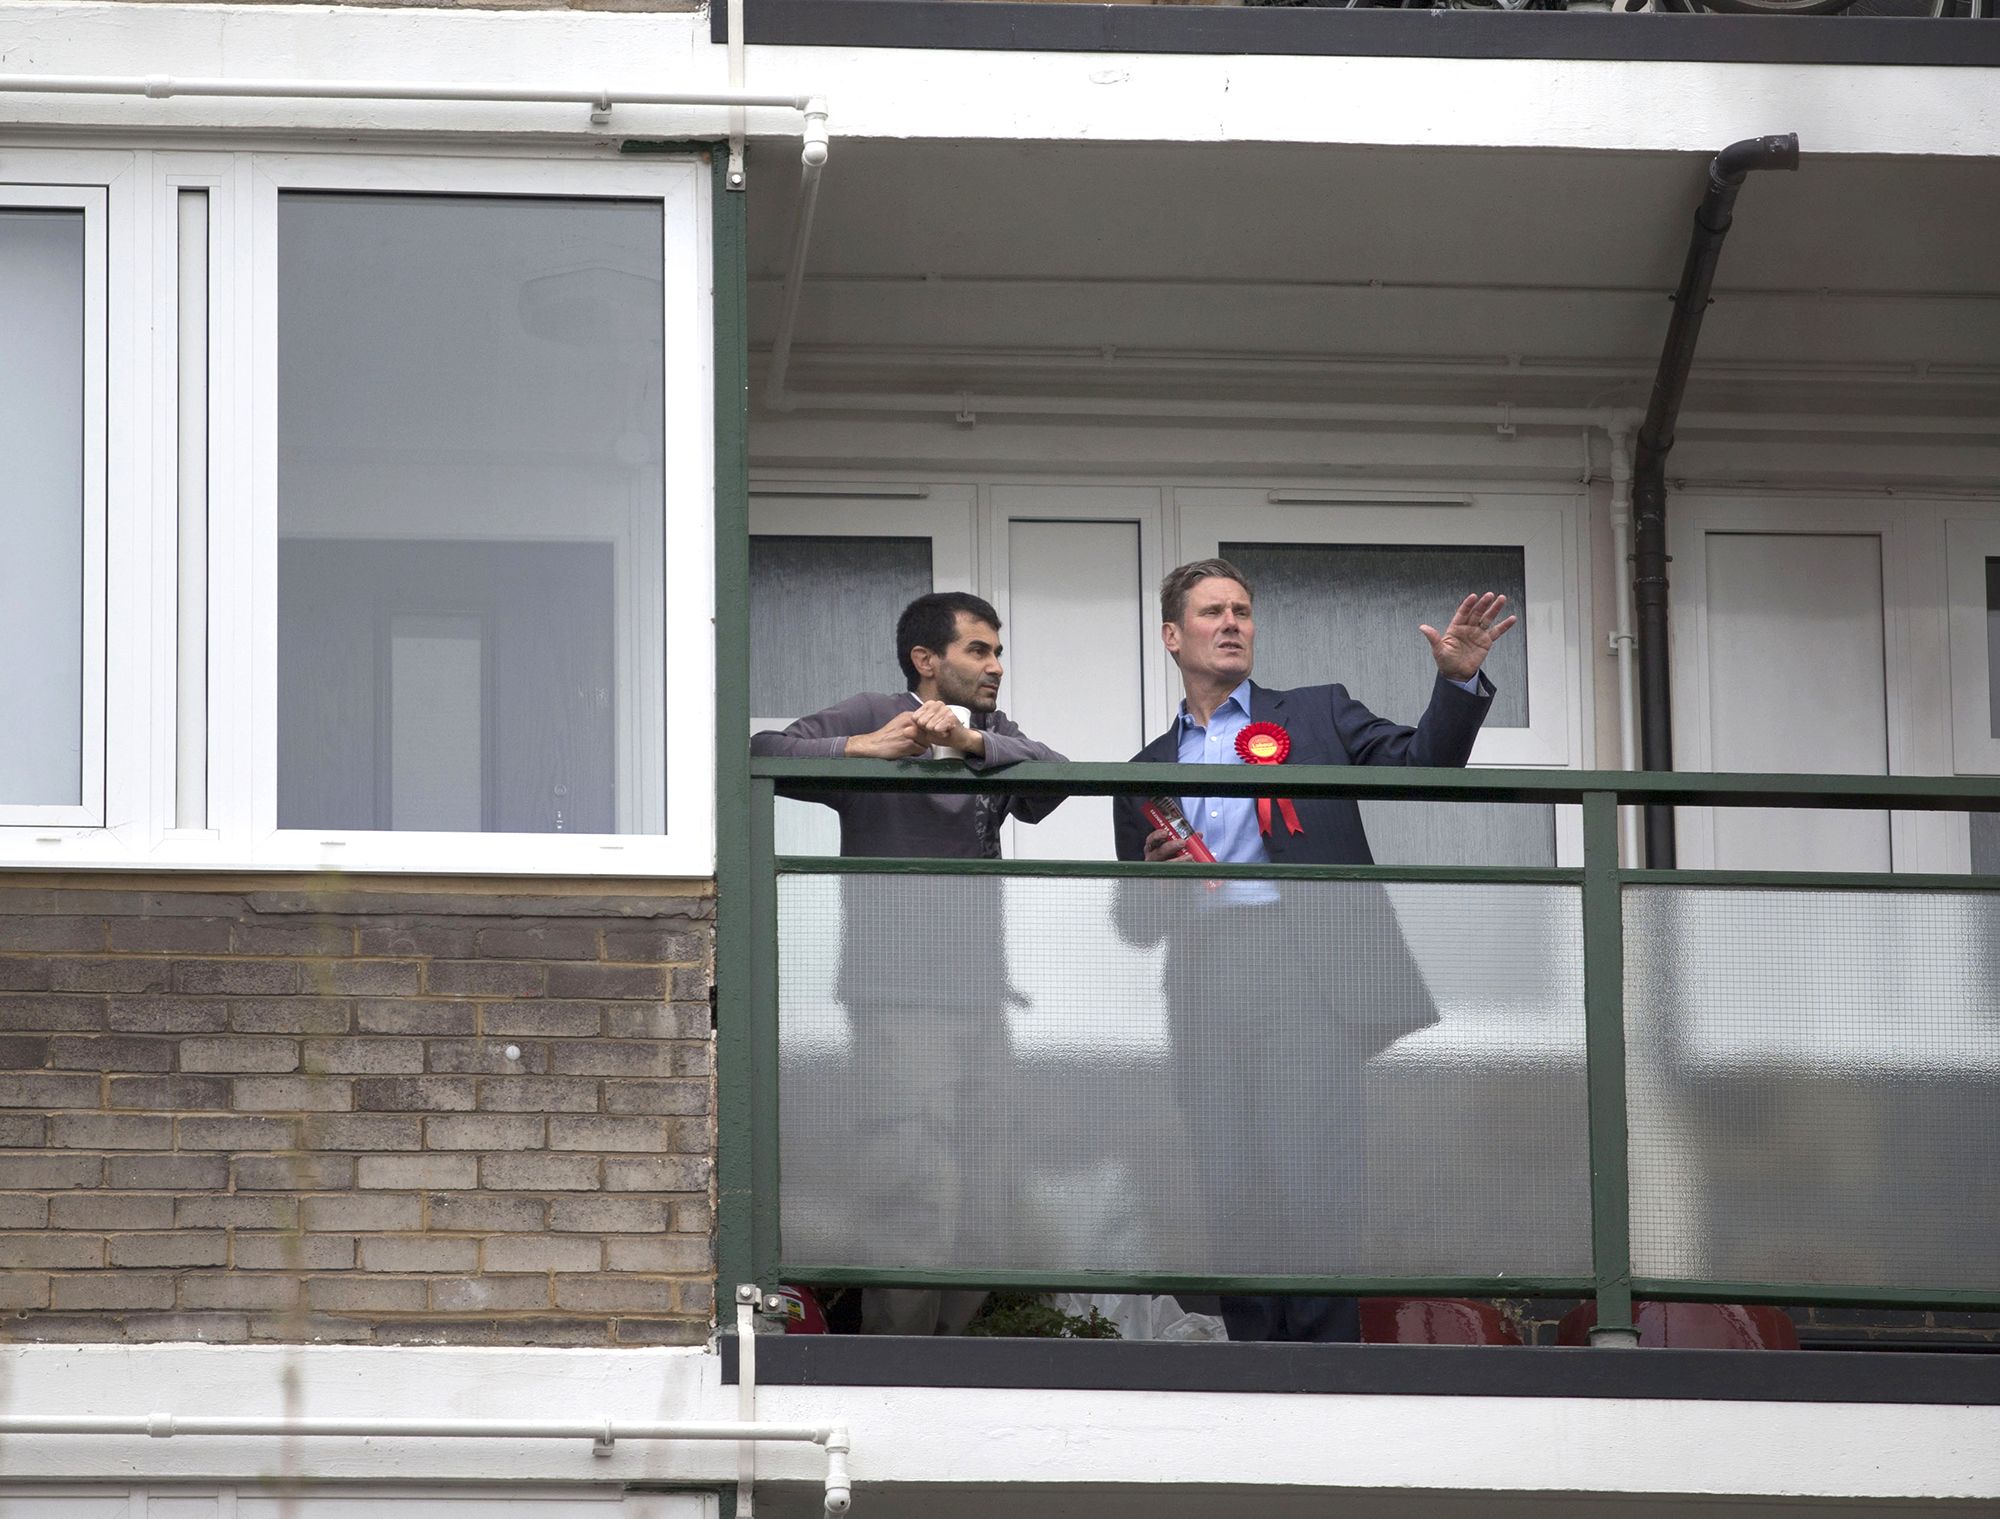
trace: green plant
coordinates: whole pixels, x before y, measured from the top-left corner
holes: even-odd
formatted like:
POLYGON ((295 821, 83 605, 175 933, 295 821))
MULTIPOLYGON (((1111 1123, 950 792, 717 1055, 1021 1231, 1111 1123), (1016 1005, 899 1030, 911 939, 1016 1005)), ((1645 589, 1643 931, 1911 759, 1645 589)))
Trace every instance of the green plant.
POLYGON ((1062 1312, 1046 1295, 1026 1292, 993 1293, 965 1332, 971 1336, 1089 1339, 1120 1339, 1118 1327, 1092 1307, 1087 1317, 1062 1312))

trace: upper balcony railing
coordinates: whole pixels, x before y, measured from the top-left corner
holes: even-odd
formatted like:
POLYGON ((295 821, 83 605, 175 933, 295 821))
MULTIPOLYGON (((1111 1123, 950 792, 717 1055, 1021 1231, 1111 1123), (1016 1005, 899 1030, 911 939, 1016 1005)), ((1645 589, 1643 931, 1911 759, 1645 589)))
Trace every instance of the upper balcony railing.
POLYGON ((723 1280, 1075 1289, 1595 1296, 1604 1329, 1628 1328, 1634 1298, 1976 1307, 2000 1305, 2000 877, 1621 869, 1619 804, 2000 811, 1993 780, 1284 767, 1285 796, 1582 804, 1581 868, 1280 866, 778 857, 773 850, 774 798, 850 791, 1270 795, 1268 773, 1179 765, 1024 765, 982 777, 956 765, 753 760, 749 869, 754 941, 746 1014, 723 1017, 723 1280))
MULTIPOLYGON (((1058 51, 1843 64, 1991 65, 2000 61, 2000 28, 1939 24, 2000 17, 2000 0, 1368 0, 1287 0, 1283 3, 1023 3, 1019 0, 744 0, 745 39, 761 44, 1054 52, 1058 51)), ((713 41, 726 42, 728 6, 711 6, 713 41)))

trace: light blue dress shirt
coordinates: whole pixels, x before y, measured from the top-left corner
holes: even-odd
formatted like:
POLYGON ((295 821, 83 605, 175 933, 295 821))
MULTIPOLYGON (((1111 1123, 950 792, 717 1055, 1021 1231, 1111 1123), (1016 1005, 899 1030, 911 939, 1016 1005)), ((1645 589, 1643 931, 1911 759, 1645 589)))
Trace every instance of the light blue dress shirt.
MULTIPOLYGON (((1180 799, 1184 811, 1218 861, 1236 863, 1263 863, 1269 860, 1257 823, 1254 799, 1187 796, 1180 799)), ((1247 678, 1219 705, 1205 728, 1190 714, 1185 700, 1181 703, 1178 760, 1185 764, 1210 763, 1243 764, 1236 750, 1237 736, 1250 724, 1251 683, 1247 678)))
MULTIPOLYGON (((1269 859, 1258 825, 1254 798, 1184 796, 1180 799, 1183 810, 1218 862, 1241 863, 1266 863, 1269 859)), ((1247 678, 1218 706, 1205 727, 1192 717, 1185 701, 1181 704, 1178 758, 1181 763, 1243 764, 1236 750, 1236 738, 1250 723, 1251 682, 1247 678)), ((1224 883, 1218 891, 1203 894, 1205 906, 1270 904, 1279 900, 1275 882, 1237 880, 1224 883)))

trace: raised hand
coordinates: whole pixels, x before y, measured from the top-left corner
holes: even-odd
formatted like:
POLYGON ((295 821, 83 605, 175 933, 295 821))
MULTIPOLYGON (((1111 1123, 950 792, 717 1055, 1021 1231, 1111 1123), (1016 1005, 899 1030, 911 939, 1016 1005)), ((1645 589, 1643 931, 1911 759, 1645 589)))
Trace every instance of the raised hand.
POLYGON ((843 753, 847 757, 863 757, 889 759, 903 759, 916 757, 928 752, 929 742, 920 731, 913 713, 899 713, 882 727, 870 733, 848 736, 843 753))
POLYGON ((1463 681, 1471 678, 1480 669, 1493 644, 1514 626, 1518 619, 1514 614, 1501 617, 1507 603, 1504 595, 1490 592, 1465 596, 1442 633, 1429 625, 1421 625, 1420 630, 1429 643, 1439 671, 1450 680, 1463 681))

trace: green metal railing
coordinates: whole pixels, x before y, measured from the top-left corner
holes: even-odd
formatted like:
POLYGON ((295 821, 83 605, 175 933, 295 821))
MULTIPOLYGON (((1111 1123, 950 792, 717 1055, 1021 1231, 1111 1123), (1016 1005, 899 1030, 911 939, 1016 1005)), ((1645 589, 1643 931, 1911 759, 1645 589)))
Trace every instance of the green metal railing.
MULTIPOLYGON (((1624 890, 1631 885, 1965 893, 2000 891, 2000 878, 1929 874, 1623 869, 1619 861, 1618 812, 1621 804, 1973 812, 2000 811, 2000 784, 1990 779, 1285 767, 1283 790, 1291 797, 1581 805, 1584 861, 1580 868, 1219 865, 1203 868, 1204 876, 1285 880, 1569 885, 1580 889, 1592 1266, 1588 1277, 1220 1278, 1098 1272, 1006 1273, 1009 1285, 1094 1291, 1315 1289, 1370 1293, 1594 1296, 1602 1331, 1630 1331, 1633 1298, 1973 1307, 2000 1306, 2000 1291, 1805 1282, 1727 1282, 1633 1277, 1626 1076, 1624 890)), ((1245 797, 1272 791, 1271 777, 1250 767, 1117 764, 1026 764, 981 776, 956 763, 751 760, 740 858, 726 860, 722 877, 739 895, 725 902, 719 1054, 723 1118, 718 1244, 721 1282, 831 1281, 907 1285, 993 1285, 990 1272, 808 1268, 785 1260, 779 1228, 779 876, 790 874, 908 874, 1099 879, 1158 874, 1159 866, 1104 861, 987 861, 780 857, 774 850, 774 808, 778 794, 810 799, 844 791, 1001 792, 1012 795, 1192 794, 1245 797)))

